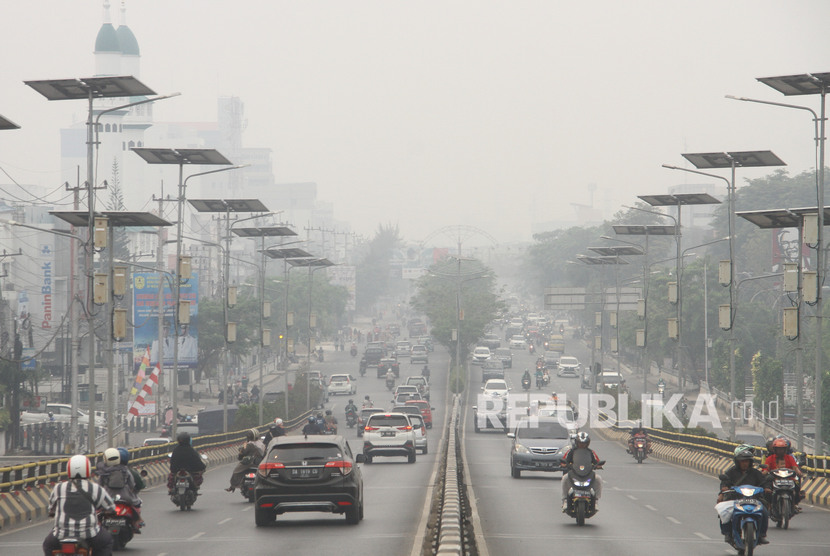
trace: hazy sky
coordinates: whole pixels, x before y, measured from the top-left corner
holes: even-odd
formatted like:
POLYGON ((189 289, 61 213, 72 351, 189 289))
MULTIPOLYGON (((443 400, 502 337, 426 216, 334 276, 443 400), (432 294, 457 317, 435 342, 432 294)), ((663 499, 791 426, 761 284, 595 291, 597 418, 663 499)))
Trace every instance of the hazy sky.
MULTIPOLYGON (((156 121, 215 121, 217 96, 237 96, 244 102, 247 125, 243 145, 272 147, 277 182, 316 181, 320 199, 333 202, 336 216, 361 233, 372 234, 380 223, 398 223, 405 238, 416 241, 446 225, 468 225, 484 229, 501 242, 530 239, 532 222, 576 219, 571 203, 588 204, 595 184, 594 204, 610 216, 620 204, 632 204, 638 194, 664 193, 670 185, 702 179, 660 168, 662 163, 683 165, 682 152, 771 149, 788 163, 791 175, 815 167, 812 124, 805 112, 726 100, 723 95, 732 94, 819 107, 818 97, 785 97, 756 81, 756 77, 830 71, 830 0, 481 1, 127 0, 127 21, 141 48, 141 80, 161 94, 180 91, 183 96, 155 104, 156 121)), ((93 44, 102 22, 102 0, 0 0, 0 113, 24 128, 0 133, 0 166, 18 182, 53 189, 59 185, 59 129, 86 111, 85 102, 49 102, 22 83, 26 80, 83 77, 94 74, 93 44)), ((120 24, 120 0, 112 0, 113 23, 120 24)), ((743 170, 739 177, 758 177, 768 170, 743 170)), ((0 184, 10 183, 0 172, 0 184)))

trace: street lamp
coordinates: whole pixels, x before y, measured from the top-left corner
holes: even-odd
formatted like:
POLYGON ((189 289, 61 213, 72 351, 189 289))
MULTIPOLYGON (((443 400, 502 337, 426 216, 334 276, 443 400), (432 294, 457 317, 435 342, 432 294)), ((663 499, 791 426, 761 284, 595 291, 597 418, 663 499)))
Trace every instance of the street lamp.
MULTIPOLYGON (((285 330, 283 347, 284 347, 284 360, 287 361, 289 352, 288 345, 289 340, 288 333, 288 302, 290 269, 294 266, 289 267, 288 264, 289 259, 294 259, 313 258, 312 254, 298 248, 271 248, 265 250, 265 254, 270 257, 276 259, 282 259, 284 264, 285 289, 284 296, 284 306, 283 325, 285 330)), ((285 404, 285 415, 289 416, 288 389, 288 369, 286 365, 284 370, 285 390, 284 400, 285 404)))
POLYGON ((287 227, 281 226, 271 226, 269 227, 248 228, 232 229, 233 233, 242 237, 254 238, 259 237, 261 241, 260 290, 259 294, 260 308, 260 327, 259 360, 260 371, 259 378, 259 387, 260 393, 258 398, 259 412, 259 423, 263 425, 263 403, 264 391, 263 376, 265 371, 263 360, 263 356, 265 345, 265 332, 264 328, 265 280, 266 260, 265 237, 274 237, 297 236, 296 232, 287 227))
POLYGON ((172 374, 171 390, 173 418, 171 428, 171 437, 175 438, 177 430, 178 352, 180 314, 179 316, 181 269, 182 232, 187 181, 191 178, 241 168, 234 166, 192 174, 186 178, 182 177, 184 165, 231 165, 230 161, 214 149, 181 149, 159 148, 132 148, 132 150, 149 164, 174 164, 179 166, 179 181, 177 202, 178 206, 176 249, 176 279, 174 283, 174 328, 175 332, 174 355, 174 370, 172 374))
MULTIPOLYGON (((736 187, 735 176, 737 167, 760 167, 781 166, 786 164, 771 151, 732 151, 730 152, 696 153, 685 153, 681 155, 699 170, 684 168, 663 164, 664 168, 697 174, 724 180, 727 184, 728 196, 728 228, 730 263, 730 306, 734 303, 736 294, 734 277, 737 276, 734 253, 736 187), (731 180, 718 175, 700 171, 700 169, 724 169, 731 168, 731 180)), ((734 371, 734 366, 730 374, 730 395, 733 401, 736 397, 736 389, 734 371)), ((735 311, 730 309, 730 341, 734 350, 734 325, 735 311)), ((732 435, 734 438, 734 420, 731 420, 732 435)))
MULTIPOLYGON (((113 320, 115 313, 113 301, 115 283, 114 278, 114 235, 113 230, 117 227, 160 227, 173 225, 171 223, 151 213, 116 211, 108 211, 98 214, 105 218, 107 229, 107 238, 106 247, 108 254, 107 272, 106 313, 106 355, 107 377, 107 437, 108 445, 113 445, 114 441, 115 415, 115 406, 113 344, 113 320)), ((77 227, 87 224, 87 212, 69 212, 53 211, 49 213, 57 218, 77 227)), ((94 366, 90 360, 89 375, 90 399, 95 398, 94 383, 94 366)), ((94 405, 90 403, 90 437, 94 447, 94 405)))
MULTIPOLYGON (((757 80, 787 96, 820 94, 820 116, 807 107, 742 98, 736 99, 809 111, 812 114, 815 128, 815 139, 818 152, 817 177, 817 207, 824 207, 824 182, 826 142, 826 97, 830 83, 830 72, 759 78, 757 80)), ((823 352, 822 348, 823 306, 823 295, 819 286, 816 304, 816 334, 815 387, 816 402, 815 406, 816 436, 816 453, 824 454, 822 411, 823 352)), ((822 284, 824 269, 822 265, 824 245, 823 241, 824 211, 820 210, 818 214, 818 223, 816 257, 816 268, 818 283, 822 284)))
MULTIPOLYGON (((134 97, 157 94, 133 76, 111 76, 70 79, 23 81, 49 101, 58 100, 77 100, 86 99, 88 103, 87 118, 86 184, 88 189, 88 243, 85 254, 85 270, 87 274, 88 305, 86 309, 89 332, 89 341, 90 397, 89 401, 90 425, 89 452, 95 452, 94 435, 95 398, 93 393, 94 385, 95 347, 94 320, 94 311, 92 305, 92 293, 94 286, 94 247, 93 242, 94 230, 95 192, 96 187, 93 168, 93 150, 94 146, 93 131, 93 102, 95 98, 134 97)), ((70 417, 71 426, 76 424, 76 414, 70 417)))
POLYGON ((798 232, 798 257, 796 265, 796 300, 795 304, 797 313, 796 326, 797 330, 796 341, 796 380, 797 447, 799 451, 803 451, 804 447, 803 424, 803 365, 801 349, 801 337, 802 307, 804 300, 802 267, 803 263, 803 234, 804 218, 806 214, 814 214, 818 211, 816 207, 801 209, 780 209, 738 212, 737 214, 762 229, 796 228, 798 232))
MULTIPOLYGON (((336 265, 326 258, 318 258, 314 259, 287 259, 288 263, 295 267, 308 267, 308 340, 307 353, 308 369, 310 372, 311 366, 312 334, 313 333, 312 312, 312 298, 313 272, 325 268, 336 265)), ((306 373, 306 408, 310 410, 310 373, 306 373)))

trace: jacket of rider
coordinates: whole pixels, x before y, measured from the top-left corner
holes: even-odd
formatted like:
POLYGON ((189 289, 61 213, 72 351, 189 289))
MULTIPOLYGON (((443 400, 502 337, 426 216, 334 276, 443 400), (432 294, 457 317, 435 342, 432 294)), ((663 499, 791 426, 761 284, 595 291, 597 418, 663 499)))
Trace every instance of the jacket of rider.
POLYGON ((136 505, 141 502, 136 495, 136 486, 134 476, 126 465, 106 466, 103 462, 99 462, 96 468, 96 473, 98 477, 98 483, 105 488, 114 500, 116 496, 120 496, 122 500, 132 505, 136 505))
POLYGON ((783 463, 779 463, 776 455, 772 454, 766 458, 765 462, 771 472, 772 471, 781 468, 797 469, 798 465, 795 459, 792 455, 786 454, 783 459, 783 463))
MULTIPOLYGON (((577 449, 588 449, 586 448, 573 448, 568 450, 562 462, 566 465, 572 465, 573 461, 574 454, 577 449)), ((598 464, 600 460, 594 450, 589 450, 591 453, 591 460, 593 465, 598 464)))
POLYGON ((204 471, 206 467, 199 454, 192 446, 187 446, 177 445, 173 451, 170 460, 170 473, 175 474, 180 470, 185 470, 191 473, 204 471))
POLYGON ((769 475, 765 475, 762 471, 754 467, 750 467, 745 473, 736 465, 732 465, 724 474, 724 479, 721 483, 721 490, 728 489, 724 493, 724 499, 731 500, 741 496, 730 489, 735 486, 742 485, 748 485, 757 486, 763 488, 769 488, 772 479, 769 475))

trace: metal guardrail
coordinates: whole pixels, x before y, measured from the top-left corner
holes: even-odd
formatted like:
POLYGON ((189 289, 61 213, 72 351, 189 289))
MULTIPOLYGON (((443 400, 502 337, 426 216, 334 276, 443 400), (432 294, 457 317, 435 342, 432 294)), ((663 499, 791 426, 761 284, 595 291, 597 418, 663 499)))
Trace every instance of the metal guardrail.
MULTIPOLYGON (((0 493, 26 489, 40 485, 44 485, 56 482, 64 478, 68 455, 54 460, 34 462, 4 468, 0 468, 0 493)), ((165 459, 176 443, 172 439, 170 443, 161 445, 136 447, 129 449, 131 456, 130 461, 132 465, 144 465, 165 459)), ((194 447, 206 449, 217 448, 232 445, 244 441, 246 429, 231 432, 212 435, 194 436, 193 441, 194 447)), ((309 411, 283 424, 286 431, 294 430, 301 424, 305 422, 313 411, 309 411)), ((100 452, 87 455, 97 462, 104 455, 100 452)), ((269 425, 255 427, 261 432, 265 432, 269 425)))
MULTIPOLYGON (((726 457, 732 457, 735 448, 741 444, 707 436, 689 434, 658 429, 646 428, 652 439, 668 444, 711 453, 726 457)), ((804 453, 807 463, 803 469, 819 477, 830 478, 830 456, 815 455, 804 453)), ((610 429, 617 431, 624 431, 629 429, 611 424, 610 429)))

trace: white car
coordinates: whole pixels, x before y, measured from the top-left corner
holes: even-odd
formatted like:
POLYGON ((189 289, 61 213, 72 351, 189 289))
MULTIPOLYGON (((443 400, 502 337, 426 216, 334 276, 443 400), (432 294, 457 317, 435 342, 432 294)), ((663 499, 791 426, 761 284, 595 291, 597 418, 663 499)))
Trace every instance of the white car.
POLYGON ((506 381, 502 379, 491 379, 486 382, 482 388, 482 394, 486 397, 499 397, 506 400, 510 389, 507 385, 506 381))
POLYGON ((402 341, 397 343, 395 349, 395 353, 396 357, 410 357, 411 353, 412 346, 409 341, 402 341))
POLYGON ((377 413, 370 415, 364 428, 363 439, 363 452, 367 464, 371 464, 375 456, 406 456, 408 463, 416 463, 415 433, 407 414, 392 412, 389 413, 377 413))
POLYGON ((525 338, 521 335, 513 335, 510 340, 509 345, 510 349, 527 349, 527 344, 525 338))
POLYGON ((330 378, 327 390, 329 395, 343 394, 350 395, 356 394, 356 379, 352 376, 348 374, 332 374, 330 378))
POLYGON ((472 364, 481 364, 487 360, 491 358, 491 352, 489 348, 484 346, 480 346, 475 348, 472 354, 472 364))
POLYGON ((415 434, 415 448, 421 450, 422 454, 428 454, 428 444, 426 427, 422 416, 409 413, 407 414, 415 434))
MULTIPOLYGON (((21 424, 38 423, 52 421, 62 423, 67 423, 71 422, 72 408, 70 404, 48 403, 45 412, 23 412, 21 415, 21 424)), ((76 409, 77 421, 80 425, 89 425, 89 417, 87 413, 79 409, 76 409)), ((94 422, 96 427, 107 427, 106 419, 96 415, 94 422)))
POLYGON ((560 377, 578 378, 581 373, 581 369, 580 364, 577 358, 572 356, 562 356, 559 360, 557 375, 560 377))

